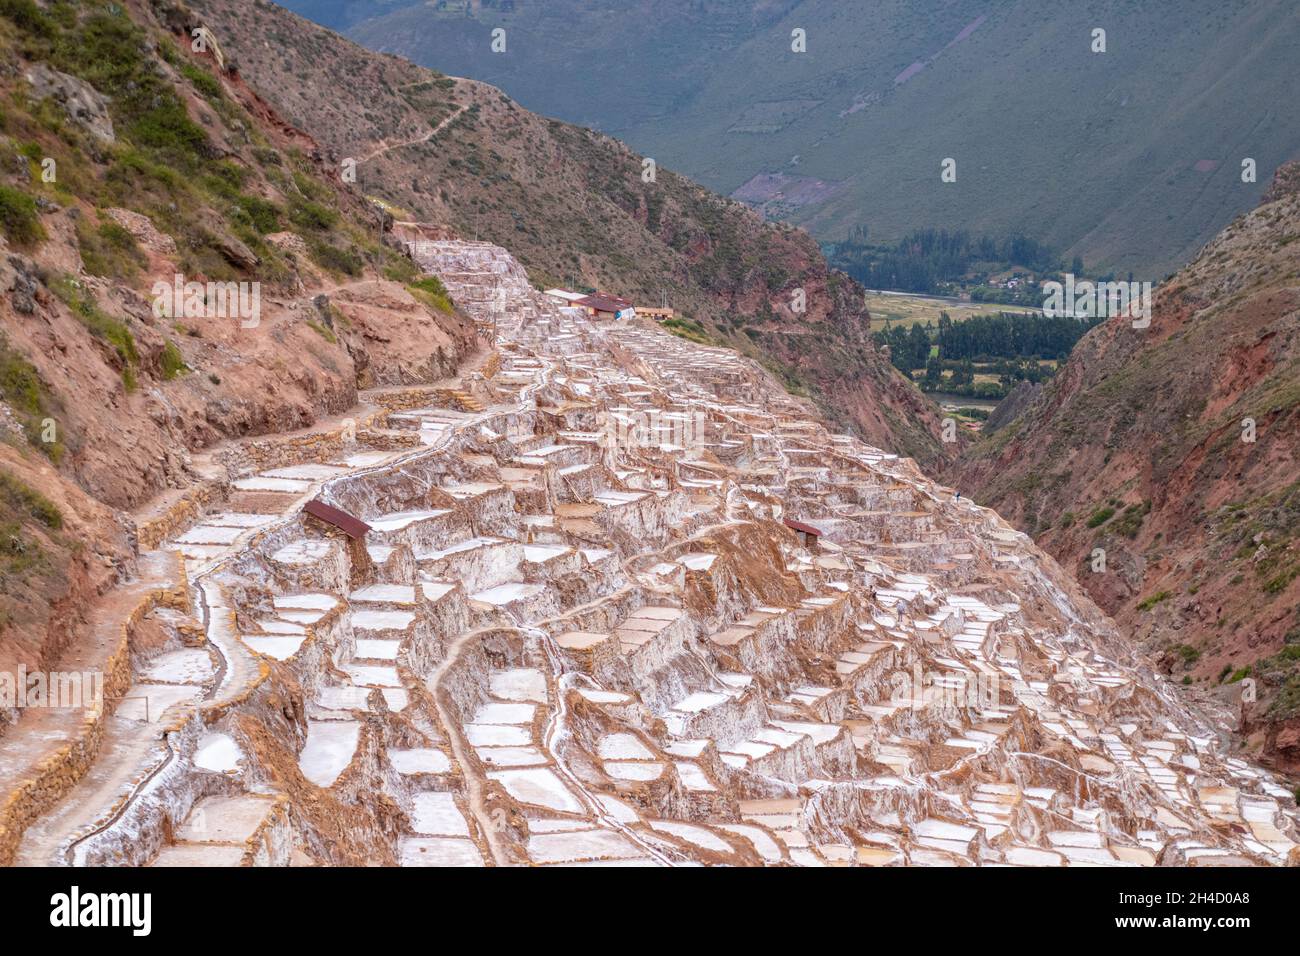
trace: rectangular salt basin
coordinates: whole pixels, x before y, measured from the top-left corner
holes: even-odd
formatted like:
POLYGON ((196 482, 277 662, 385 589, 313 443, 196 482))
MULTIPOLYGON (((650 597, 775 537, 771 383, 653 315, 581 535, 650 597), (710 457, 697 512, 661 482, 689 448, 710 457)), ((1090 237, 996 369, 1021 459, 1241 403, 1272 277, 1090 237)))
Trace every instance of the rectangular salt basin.
POLYGON ((191 816, 177 829, 176 836, 180 841, 206 843, 243 843, 253 836, 275 804, 273 798, 251 795, 217 796, 205 798, 197 803, 191 816))
POLYGON ((437 774, 449 771, 450 763, 447 755, 440 750, 429 748, 415 748, 411 749, 390 749, 388 755, 395 769, 403 775, 419 774, 437 774))
POLYGON ((344 668, 355 684, 369 687, 396 688, 402 686, 399 676, 395 667, 381 666, 365 666, 349 665, 344 668))
POLYGON ((501 490, 502 485, 482 482, 469 482, 458 485, 444 487, 442 490, 449 495, 460 500, 478 496, 493 491, 501 490))
POLYGON ((480 706, 473 718, 473 724, 531 724, 536 708, 534 704, 512 703, 498 703, 490 702, 480 706))
POLYGON ((500 606, 531 597, 543 591, 546 586, 538 584, 529 584, 521 582, 512 582, 494 587, 471 596, 473 600, 496 606, 500 606))
POLYGON ((389 709, 394 712, 401 712, 409 705, 409 693, 405 688, 383 687, 380 692, 384 699, 389 709))
POLYGON ((640 850, 619 834, 609 830, 597 830, 575 831, 530 836, 527 848, 528 856, 536 863, 556 863, 595 859, 629 859, 641 857, 640 850))
POLYGON ((179 544, 199 544, 226 545, 234 543, 245 532, 245 528, 207 525, 199 525, 190 529, 183 534, 174 539, 179 544))
POLYGON ((367 710, 370 689, 361 687, 346 686, 322 687, 318 692, 314 703, 319 707, 328 710, 367 710))
POLYGON ((352 613, 351 622, 354 630, 383 631, 405 631, 415 619, 414 613, 403 611, 373 610, 357 610, 352 613))
POLYGON ((347 473, 349 469, 342 467, 310 463, 306 463, 267 471, 262 473, 264 477, 313 481, 328 478, 347 473))
POLYGON ((452 793, 442 791, 427 791, 415 794, 412 803, 412 828, 417 834, 432 836, 469 836, 468 826, 462 814, 455 804, 452 793))
POLYGON ((528 668, 520 668, 493 673, 490 680, 490 693, 495 697, 506 701, 546 703, 548 698, 546 678, 539 670, 528 668))
POLYGON ((419 552, 416 556, 417 560, 435 562, 455 554, 459 554, 495 544, 505 543, 504 539, 493 537, 473 537, 441 549, 419 552))
POLYGON ((367 586, 351 593, 348 601, 356 603, 390 603, 412 605, 416 600, 415 590, 414 586, 397 584, 380 584, 367 586))
POLYGON ((193 764, 199 768, 220 773, 237 771, 243 755, 233 738, 224 733, 208 732, 199 741, 193 757, 193 764))
POLYGON ((292 479, 258 476, 232 481, 232 487, 242 491, 257 491, 291 493, 302 493, 308 491, 312 485, 311 481, 292 479))
POLYGON ((279 516, 254 513, 227 512, 211 514, 204 517, 203 524, 211 526, 223 526, 245 528, 256 528, 274 522, 279 516))
POLYGON ((213 665, 211 657, 206 650, 199 648, 184 648, 160 654, 150 659, 138 672, 139 676, 148 680, 175 684, 179 683, 190 684, 202 683, 213 675, 213 665))
POLYGON ((351 455, 343 460, 343 464, 350 468, 364 468, 377 466, 396 454, 391 451, 369 451, 351 455))
POLYGON ((298 625, 307 625, 316 623, 327 613, 323 611, 307 610, 283 610, 279 612, 279 619, 298 625))
POLYGON ((672 709, 684 713, 697 713, 725 702, 730 699, 725 694, 701 691, 692 694, 675 704, 672 709))
POLYGON ((167 710, 179 703, 197 701, 203 691, 201 687, 191 685, 135 684, 127 691, 126 698, 119 701, 115 713, 119 717, 152 723, 159 722, 167 710))
POLYGON ((429 602, 436 602, 456 588, 456 582, 438 581, 424 581, 420 583, 421 591, 425 600, 429 602))
POLYGON ((305 637, 242 636, 243 643, 256 653, 282 661, 289 659, 297 652, 305 640, 305 637))
POLYGON ((653 752, 644 745, 641 740, 631 733, 611 733, 601 738, 598 744, 598 756, 603 760, 646 760, 654 758, 653 752))
POLYGON ((562 545, 524 545, 523 550, 525 560, 529 562, 540 563, 571 552, 572 548, 562 545))
POLYGON ((705 828, 675 821, 659 820, 648 822, 652 829, 670 834, 706 850, 729 855, 735 852, 732 846, 715 834, 705 828))
POLYGON ((474 844, 469 839, 434 837, 406 837, 399 842, 399 864, 404 867, 476 867, 483 866, 482 858, 474 844))
POLYGON ((355 643, 355 658, 363 659, 395 661, 402 642, 394 640, 357 639, 355 643))
POLYGON ((303 539, 288 544, 281 548, 272 555, 272 560, 282 564, 297 565, 304 565, 313 563, 326 557, 331 552, 331 544, 328 540, 314 539, 303 539))
POLYGON ((286 620, 265 619, 258 621, 258 626, 264 633, 280 635, 306 635, 305 628, 301 625, 286 620))
POLYGON ((530 745, 533 739, 529 730, 520 726, 480 724, 465 724, 464 729, 467 740, 475 747, 530 745))
POLYGON ((508 793, 517 801, 557 811, 578 814, 584 811, 583 805, 549 768, 538 768, 490 771, 487 776, 501 783, 508 793))
POLYGON ((383 532, 402 530, 412 524, 423 520, 435 518, 450 513, 450 509, 434 509, 432 510, 416 510, 392 513, 378 518, 367 519, 367 523, 371 526, 372 530, 383 532))
POLYGON ((534 746, 505 746, 499 747, 481 746, 476 748, 476 752, 482 762, 490 766, 503 767, 529 766, 543 764, 547 762, 546 756, 534 746))

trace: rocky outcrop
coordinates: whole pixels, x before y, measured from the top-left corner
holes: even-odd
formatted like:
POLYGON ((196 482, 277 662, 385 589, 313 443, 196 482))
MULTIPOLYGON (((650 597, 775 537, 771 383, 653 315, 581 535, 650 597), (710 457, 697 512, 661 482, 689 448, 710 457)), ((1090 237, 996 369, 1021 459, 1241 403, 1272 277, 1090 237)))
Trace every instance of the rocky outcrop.
POLYGON ((62 108, 70 119, 103 143, 114 143, 116 139, 108 105, 108 99, 86 81, 54 69, 42 63, 33 63, 24 71, 24 77, 30 85, 34 99, 53 98, 62 108))

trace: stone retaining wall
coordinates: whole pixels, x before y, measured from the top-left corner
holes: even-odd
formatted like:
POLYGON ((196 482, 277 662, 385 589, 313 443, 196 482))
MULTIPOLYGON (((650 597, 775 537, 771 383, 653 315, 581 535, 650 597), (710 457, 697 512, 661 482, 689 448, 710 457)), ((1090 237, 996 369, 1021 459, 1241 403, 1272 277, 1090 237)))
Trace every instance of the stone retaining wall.
POLYGON ((115 643, 104 663, 104 700, 100 706, 87 710, 72 738, 39 762, 28 776, 0 801, 0 866, 13 866, 21 838, 27 827, 73 789, 96 760, 103 739, 105 719, 115 710, 110 702, 125 695, 132 682, 129 647, 131 633, 156 606, 170 607, 188 613, 188 590, 183 560, 176 554, 177 575, 174 583, 148 592, 119 626, 115 643))

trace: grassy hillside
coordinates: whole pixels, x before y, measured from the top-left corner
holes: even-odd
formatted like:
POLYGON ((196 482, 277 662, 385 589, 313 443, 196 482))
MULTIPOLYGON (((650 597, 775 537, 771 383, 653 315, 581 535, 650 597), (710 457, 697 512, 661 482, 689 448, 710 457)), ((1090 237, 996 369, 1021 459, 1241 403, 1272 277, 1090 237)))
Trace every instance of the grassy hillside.
POLYGON ((724 199, 661 166, 648 178, 643 158, 609 136, 531 113, 490 85, 448 77, 369 51, 269 3, 202 0, 196 4, 248 81, 295 124, 312 131, 340 169, 348 158, 357 160, 357 190, 388 202, 398 215, 442 226, 464 237, 488 239, 507 248, 523 262, 538 287, 559 283, 591 286, 657 304, 664 298, 685 317, 678 330, 699 339, 730 345, 765 363, 794 391, 814 398, 828 417, 881 446, 933 463, 943 456, 936 409, 889 367, 870 342, 869 319, 858 284, 829 269, 815 241, 800 229, 768 223, 741 203, 724 199))
MULTIPOLYGON (((867 224, 875 241, 893 240, 918 227, 958 227, 995 236, 1021 231, 1096 269, 1158 279, 1176 269, 1233 216, 1255 204, 1276 166, 1300 151, 1300 84, 1292 62, 1300 37, 1300 9, 1288 0, 1190 0, 1170 5, 1114 0, 1043 4, 1040 0, 884 0, 869 4, 816 0, 657 0, 653 3, 518 0, 476 4, 473 17, 420 3, 352 25, 348 34, 373 49, 395 52, 440 70, 492 82, 532 109, 604 130, 722 193, 738 193, 776 215, 807 226, 820 240, 842 240, 855 225, 867 224), (1258 182, 1240 182, 1242 158, 1257 161, 1258 182), (957 159, 957 182, 940 182, 940 162, 957 159), (490 30, 505 27, 506 51, 492 53, 490 30), (1106 29, 1107 53, 1090 51, 1094 28, 1106 29), (791 31, 807 32, 807 53, 791 52, 791 31)), ((297 0, 293 7, 308 16, 328 16, 318 0, 297 0)))
POLYGON ((196 22, 181 5, 65 0, 0 0, 0 215, 0 668, 52 660, 73 636, 97 594, 133 572, 135 512, 203 478, 194 458, 221 439, 299 428, 355 405, 357 390, 367 385, 431 380, 447 373, 474 344, 472 322, 447 311, 425 308, 403 288, 416 269, 400 250, 378 240, 380 214, 313 159, 315 141, 287 125, 238 78, 211 43, 197 53, 189 41, 196 22), (216 300, 162 303, 155 287, 172 288, 178 275, 186 283, 233 283, 251 308, 256 287, 259 312, 216 311, 216 300))

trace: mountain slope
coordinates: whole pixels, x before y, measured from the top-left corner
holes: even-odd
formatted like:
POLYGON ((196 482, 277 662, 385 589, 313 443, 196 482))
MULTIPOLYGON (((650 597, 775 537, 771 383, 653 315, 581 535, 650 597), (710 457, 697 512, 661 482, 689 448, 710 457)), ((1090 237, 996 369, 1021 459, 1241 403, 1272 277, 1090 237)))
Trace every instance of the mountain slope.
MULTIPOLYGON (((1300 106, 1291 54, 1300 39, 1300 10, 1285 0, 1187 0, 1173 14, 1165 5, 1096 0, 1070 4, 957 0, 855 4, 824 0, 672 0, 644 3, 517 0, 510 4, 473 4, 473 16, 424 4, 403 7, 351 26, 348 35, 374 49, 395 52, 430 66, 497 84, 529 108, 600 128, 724 194, 737 190, 826 240, 844 239, 854 225, 866 224, 877 241, 895 240, 919 227, 953 227, 998 235, 1021 231, 1095 267, 1157 280, 1177 268, 1231 218, 1256 202, 1274 167, 1300 150, 1300 106), (940 182, 940 161, 957 159, 957 182, 940 182), (1258 163, 1258 183, 1242 183, 1242 158, 1258 163), (506 29, 506 51, 492 53, 490 31, 506 29), (1106 29, 1107 51, 1092 53, 1092 30, 1106 29), (791 52, 794 29, 806 30, 807 53, 791 52)), ((293 0, 291 7, 309 17, 327 15, 319 0, 293 0)))
POLYGON ((1247 710, 1246 743, 1294 772, 1300 762, 1300 446, 1300 165, 1284 166, 1262 205, 1229 226, 1159 292, 1148 330, 1115 318, 1082 339, 1066 365, 1021 415, 967 451, 949 473, 959 488, 1035 533, 1040 544, 1075 572, 1096 601, 1184 681, 1235 695, 1233 684, 1249 676, 1258 681, 1259 703, 1247 710), (1096 548, 1104 549, 1105 571, 1093 569, 1096 548))
POLYGON ((0 668, 49 666, 76 636, 96 596, 136 571, 138 525, 130 514, 211 479, 197 457, 225 439, 293 430, 353 407, 360 387, 425 381, 445 376, 476 343, 472 321, 425 306, 403 285, 416 271, 402 253, 376 241, 379 217, 371 206, 335 184, 310 157, 317 147, 220 65, 220 50, 191 51, 189 14, 181 6, 54 3, 40 9, 28 0, 0 4, 0 152, 7 158, 0 173, 0 643, 0 668), (177 282, 199 284, 181 296, 171 295, 177 282))
POLYGON ((486 239, 507 247, 523 262, 536 286, 586 284, 657 306, 665 298, 680 314, 679 332, 736 348, 766 364, 795 391, 812 396, 831 420, 879 446, 931 463, 943 458, 937 410, 883 360, 869 341, 869 317, 858 286, 844 275, 830 271, 815 242, 801 230, 765 223, 743 204, 723 199, 661 166, 649 182, 643 158, 607 136, 532 114, 492 87, 431 73, 395 57, 377 55, 269 3, 204 0, 196 4, 249 81, 297 125, 312 130, 338 164, 354 158, 358 190, 387 201, 398 215, 444 226, 464 237, 486 239))

